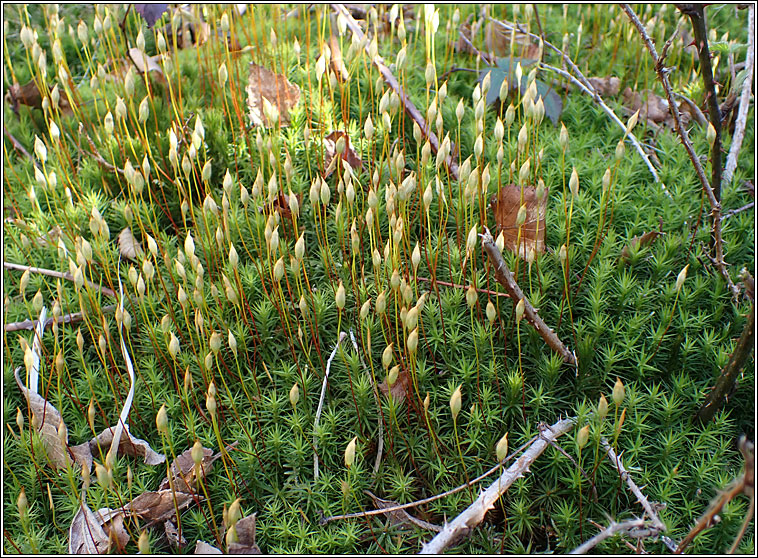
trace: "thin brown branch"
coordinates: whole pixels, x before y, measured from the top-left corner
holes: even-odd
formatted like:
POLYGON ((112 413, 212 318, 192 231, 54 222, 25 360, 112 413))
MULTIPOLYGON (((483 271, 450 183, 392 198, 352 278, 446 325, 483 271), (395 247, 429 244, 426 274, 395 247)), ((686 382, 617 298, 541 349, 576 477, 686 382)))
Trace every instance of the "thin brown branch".
POLYGON ((633 480, 623 464, 620 456, 617 456, 615 452, 606 439, 602 438, 601 442, 608 455, 609 460, 611 461, 621 477, 626 483, 632 493, 650 518, 652 523, 652 527, 659 532, 666 531, 666 526, 661 521, 653 507, 633 480))
POLYGON ((502 469, 503 464, 506 463, 534 442, 539 436, 535 436, 521 446, 504 459, 503 461, 478 477, 455 488, 433 496, 412 502, 404 504, 362 512, 327 517, 320 520, 320 524, 323 525, 332 521, 380 515, 402 510, 433 502, 471 487, 477 484, 497 471, 502 469))
MULTIPOLYGON (((447 282, 435 279, 434 280, 424 277, 417 277, 418 281, 434 283, 444 286, 460 289, 468 289, 468 286, 447 282)), ((506 293, 493 291, 485 289, 479 288, 474 288, 477 292, 494 296, 502 297, 506 297, 511 296, 506 293)))
MULTIPOLYGON (((71 324, 81 322, 84 318, 84 313, 80 312, 76 312, 55 318, 55 317, 48 318, 45 322, 44 327, 46 329, 54 323, 63 324, 71 324)), ((36 328, 40 320, 26 320, 7 324, 4 325, 4 332, 10 332, 24 330, 32 330, 36 328)), ((101 307, 100 311, 104 313, 115 311, 117 305, 109 305, 101 307)))
POLYGON ((534 462, 555 439, 571 430, 576 422, 576 418, 568 418, 559 421, 553 425, 542 428, 540 434, 527 451, 506 470, 465 510, 451 522, 445 524, 442 531, 430 541, 423 545, 420 554, 440 554, 450 545, 468 535, 484 518, 486 514, 515 481, 526 473, 534 462))
POLYGON ((548 327, 531 304, 526 298, 523 292, 516 282, 503 257, 496 245, 489 230, 485 228, 485 233, 481 235, 482 243, 492 265, 496 279, 502 284, 515 304, 524 299, 524 316, 551 348, 563 357, 564 361, 577 367, 577 361, 575 356, 561 341, 552 329, 548 327))
MULTIPOLYGON (((694 38, 700 64, 700 74, 703 80, 706 93, 706 101, 710 122, 716 133, 711 150, 712 175, 711 183, 716 199, 721 201, 722 164, 721 149, 722 145, 721 138, 721 112, 718 105, 718 98, 716 92, 710 53, 708 45, 708 33, 705 18, 705 4, 676 4, 677 8, 684 14, 688 16, 692 22, 694 38)), ((660 58, 665 60, 665 54, 660 58)))
MULTIPOLYGON (((379 55, 370 60, 377 68, 385 81, 398 95, 407 113, 419 126, 423 134, 428 140, 434 154, 439 151, 440 145, 438 138, 419 111, 405 93, 403 89, 379 55)), ((363 40, 365 35, 356 21, 343 4, 332 4, 333 9, 343 14, 349 28, 359 41, 363 40)), ((450 153, 444 161, 452 177, 458 181, 458 166, 454 161, 451 154, 455 152, 454 147, 451 142, 450 153)), ((370 42, 366 41, 365 49, 370 58, 370 42)))
POLYGON ((673 91, 668 78, 668 71, 664 66, 665 59, 659 57, 655 47, 645 28, 629 4, 621 4, 621 7, 637 30, 655 63, 655 71, 666 93, 670 112, 674 120, 675 129, 694 167, 698 177, 708 198, 711 208, 712 229, 711 234, 716 266, 727 284, 734 300, 739 296, 739 290, 734 284, 729 275, 723 256, 723 244, 721 228, 721 204, 706 176, 702 165, 689 139, 688 134, 682 122, 681 115, 674 98, 673 91))
MULTIPOLYGON (((542 39, 544 45, 561 56, 564 63, 569 67, 575 75, 541 62, 540 66, 568 79, 591 97, 612 120, 626 133, 626 126, 605 102, 591 83, 567 54, 547 40, 542 39)), ((634 134, 630 132, 627 136, 645 163, 654 178, 655 182, 660 183, 665 193, 670 197, 669 192, 658 176, 657 172, 634 134)), ((513 26, 488 16, 488 20, 508 31, 513 29, 539 40, 541 36, 528 32, 519 26, 513 26)))
POLYGON ((710 422, 734 386, 739 375, 747 364, 753 350, 755 335, 755 305, 753 301, 750 307, 746 322, 741 335, 733 352, 716 382, 698 411, 696 417, 702 423, 710 422))
MULTIPOLYGON (((70 272, 62 272, 29 266, 7 262, 3 261, 3 265, 5 269, 30 272, 73 281, 74 279, 70 272)), ((99 291, 106 296, 116 297, 117 293, 110 289, 85 279, 85 284, 91 288, 99 291)))
POLYGON ((745 493, 754 501, 754 445, 743 437, 740 441, 740 449, 745 459, 745 468, 743 474, 739 477, 728 487, 717 495, 711 502, 710 506, 679 545, 676 550, 676 554, 681 554, 700 532, 714 524, 716 516, 727 503, 740 494, 745 493))
POLYGON ((659 530, 642 519, 634 519, 618 523, 611 521, 608 527, 604 529, 581 545, 570 552, 569 554, 586 554, 601 542, 606 539, 620 533, 625 534, 638 539, 658 536, 659 530))
POLYGON ((21 142, 10 133, 7 128, 3 124, 3 131, 6 136, 9 140, 14 149, 22 155, 32 161, 37 168, 41 169, 41 165, 25 148, 21 142))
POLYGON ((748 22, 747 26, 748 40, 748 45, 745 65, 746 71, 745 81, 743 83, 740 98, 737 118, 731 145, 722 179, 722 186, 726 186, 731 181, 733 174, 736 169, 739 154, 743 140, 746 126, 749 109, 754 70, 755 48, 755 4, 750 4, 748 8, 748 22))

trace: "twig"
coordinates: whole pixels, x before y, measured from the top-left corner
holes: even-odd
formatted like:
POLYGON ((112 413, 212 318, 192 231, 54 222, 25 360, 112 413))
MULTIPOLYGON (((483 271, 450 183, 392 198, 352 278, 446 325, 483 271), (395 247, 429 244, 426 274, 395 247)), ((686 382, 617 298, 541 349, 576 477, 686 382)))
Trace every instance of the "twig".
MULTIPOLYGON (((714 498, 706 512, 702 515, 696 524, 676 549, 676 554, 681 554, 692 541, 696 535, 714 523, 715 516, 720 512, 724 505, 743 492, 754 502, 754 444, 748 441, 743 437, 740 441, 739 446, 745 460, 745 468, 743 474, 734 481, 729 487, 714 498)), ((751 513, 754 509, 754 503, 748 508, 751 513)), ((747 516, 747 523, 751 516, 747 516)), ((739 537, 734 543, 739 542, 739 537)))
POLYGON ((703 113, 696 103, 686 96, 678 92, 674 92, 675 96, 685 102, 689 107, 696 120, 699 124, 703 126, 707 126, 708 121, 703 113))
POLYGON ((748 45, 745 65, 746 71, 746 76, 742 86, 742 91, 740 97, 738 113, 731 145, 722 179, 722 185, 725 186, 731 181, 733 174, 737 166, 737 162, 744 136, 749 108, 754 69, 755 45, 755 6, 751 3, 748 7, 748 23, 747 27, 748 39, 748 45))
POLYGON ((623 533, 637 539, 658 536, 659 531, 643 519, 634 519, 618 523, 612 520, 608 527, 604 529, 590 539, 573 550, 568 554, 586 554, 592 549, 605 539, 609 538, 618 533, 623 533))
POLYGON ((323 525, 331 521, 374 516, 393 512, 429 503, 438 500, 466 489, 472 487, 497 471, 502 469, 502 465, 510 460, 534 442, 539 436, 535 436, 522 445, 508 456, 500 463, 478 477, 455 488, 436 495, 409 503, 367 511, 327 517, 320 520, 320 524, 323 525))
POLYGON ((7 128, 3 124, 3 132, 8 138, 15 150, 25 157, 32 161, 37 168, 41 170, 41 165, 25 148, 21 142, 10 133, 7 128))
POLYGON ((722 215, 722 223, 728 218, 732 216, 742 212, 750 209, 754 207, 755 202, 753 201, 739 208, 732 210, 728 211, 722 215))
MULTIPOLYGON (((62 272, 18 264, 3 261, 3 265, 5 269, 21 271, 30 271, 30 273, 38 273, 40 274, 73 281, 74 279, 72 275, 68 272, 62 272)), ((116 293, 112 290, 108 288, 95 283, 89 280, 85 279, 85 284, 91 288, 98 290, 103 294, 107 296, 116 297, 116 293)))
MULTIPOLYGON (((81 322, 84 318, 84 313, 80 312, 76 312, 55 318, 55 317, 48 318, 44 323, 44 328, 46 329, 56 322, 59 324, 71 324, 81 322)), ((39 320, 26 320, 22 321, 4 324, 4 332, 10 332, 24 330, 30 330, 36 328, 39 320)), ((115 311, 117 305, 109 305, 100 308, 100 311, 104 313, 115 311)))
POLYGON ((324 402, 328 378, 332 362, 336 354, 340 344, 348 335, 344 332, 340 332, 338 340, 327 362, 324 378, 322 384, 322 388, 314 422, 313 433, 314 461, 314 479, 317 480, 319 476, 318 461, 317 449, 318 449, 317 429, 324 402))
MULTIPOLYGON (((374 478, 376 475, 382 459, 384 443, 384 438, 383 417, 380 410, 378 418, 378 433, 379 439, 377 445, 377 452, 373 472, 374 478)), ((380 408, 380 403, 375 383, 371 374, 368 370, 362 357, 354 334, 351 328, 350 333, 351 341, 363 367, 366 372, 372 387, 372 393, 378 408, 380 408)))
POLYGON ((601 442, 610 460, 619 473, 621 477, 626 483, 630 490, 634 495, 652 521, 652 527, 659 532, 666 531, 666 526, 659 518, 653 507, 633 480, 623 464, 620 457, 615 452, 606 439, 602 437, 601 442))
POLYGON ((755 334, 755 305, 752 301, 745 326, 734 350, 716 382, 698 411, 696 417, 702 423, 710 422, 716 412, 721 406, 723 401, 734 386, 738 376, 744 368, 753 350, 755 334))
POLYGON ((550 442, 571 430, 575 424, 576 418, 568 418, 559 421, 550 427, 546 426, 524 454, 518 459, 465 510, 450 523, 446 523, 440 533, 422 547, 420 554, 441 554, 449 545, 465 536, 483 520, 488 510, 492 508, 501 496, 507 491, 511 484, 524 475, 532 464, 548 446, 550 442))
MULTIPOLYGON (((615 113, 604 101, 600 95, 568 55, 548 41, 543 39, 544 45, 560 55, 562 59, 571 69, 575 73, 577 77, 573 76, 569 73, 544 63, 540 63, 541 67, 553 71, 561 76, 569 78, 571 82, 577 85, 581 90, 590 95, 606 114, 626 133, 626 125, 618 117, 615 113)), ((628 138, 643 159, 654 178, 655 181, 661 184, 663 190, 670 197, 672 197, 660 179, 654 167, 634 134, 630 132, 628 138)), ((509 31, 514 27, 488 16, 489 20, 509 31)), ((532 33, 527 34, 533 38, 540 39, 541 37, 532 33)), ((517 25, 515 29, 523 33, 528 33, 517 25)))
POLYGON ((598 501, 598 497, 596 488, 595 484, 585 471, 574 458, 563 449, 560 445, 553 441, 550 441, 551 445, 558 451, 568 459, 575 466, 590 484, 592 489, 595 501, 596 502, 598 501))
MULTIPOLYGON (((390 519, 400 523, 410 522, 421 528, 437 532, 441 532, 441 527, 417 518, 403 510, 395 510, 392 515, 397 514, 395 517, 390 519)), ((387 508, 394 507, 395 502, 380 498, 368 490, 364 490, 364 493, 371 497, 375 505, 387 508)))
POLYGON ((506 289, 515 304, 523 299, 525 306, 524 316, 551 348, 562 356, 564 361, 576 367, 577 363, 576 357, 561 341, 552 329, 548 327, 528 300, 516 282, 506 263, 496 245, 488 229, 485 226, 485 233, 481 235, 482 239, 482 244, 486 251, 493 266, 495 277, 506 289))
MULTIPOLYGON (((378 55, 370 61, 377 67, 386 83, 397 93, 407 113, 419 126, 424 136, 428 139, 434 154, 438 152, 440 145, 439 141, 436 135, 426 123, 424 118, 412 102, 407 96, 403 89, 379 56, 378 55)), ((359 41, 363 40, 365 35, 358 24, 343 4, 331 4, 334 10, 342 13, 345 18, 347 25, 359 41)), ((451 175, 455 180, 458 180, 458 165, 454 162, 451 154, 455 151, 451 142, 450 154, 445 158, 445 163, 448 168, 451 175)), ((365 51, 370 55, 370 42, 366 41, 365 51)))
POLYGON ((670 112, 674 119, 675 129, 693 165, 711 206, 712 231, 713 247, 715 251, 715 264, 728 286, 734 301, 738 297, 739 291, 730 278, 723 256, 723 243, 721 229, 721 204, 706 176, 701 163, 691 144, 686 130, 682 123, 681 116, 673 97, 673 91, 668 78, 668 71, 664 66, 664 59, 660 58, 653 43, 639 19, 628 4, 620 4, 622 8, 638 31, 655 63, 655 70, 666 93, 670 112))
MULTIPOLYGON (((439 285, 461 289, 467 289, 470 288, 466 286, 434 279, 423 277, 416 278, 420 281, 438 284, 439 285)), ((480 288, 474 288, 477 292, 494 296, 506 297, 511 296, 506 293, 498 292, 480 288)))
MULTIPOLYGON (((692 23, 695 44, 698 54, 700 65, 700 72, 706 92, 706 101, 710 122, 716 132, 714 141, 711 150, 712 175, 711 182, 715 197, 720 203, 721 197, 722 169, 721 143, 721 112, 718 105, 718 100, 715 88, 712 63, 708 45, 708 34, 705 19, 705 5, 699 4, 675 4, 681 12, 689 17, 692 23)), ((665 60, 665 52, 661 56, 661 61, 665 60)))

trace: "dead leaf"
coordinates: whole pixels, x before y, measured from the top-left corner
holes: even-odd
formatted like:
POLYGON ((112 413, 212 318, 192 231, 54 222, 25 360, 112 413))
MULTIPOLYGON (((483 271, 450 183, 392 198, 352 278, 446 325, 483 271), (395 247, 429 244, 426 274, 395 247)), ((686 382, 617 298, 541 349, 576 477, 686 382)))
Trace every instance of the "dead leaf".
MULTIPOLYGON (((441 527, 416 518, 403 509, 390 511, 386 514, 392 526, 406 526, 411 523, 425 529, 431 530, 437 532, 441 532, 441 527)), ((363 491, 373 499, 376 509, 385 509, 394 507, 399 505, 397 501, 387 500, 378 497, 368 490, 363 491)))
POLYGON ((612 76, 606 77, 590 77, 588 80, 595 90, 602 96, 617 96, 620 90, 621 81, 618 77, 612 76))
POLYGON ((338 39, 335 35, 330 35, 329 45, 331 53, 331 58, 330 56, 332 70, 339 81, 345 82, 349 80, 349 73, 344 63, 338 39))
POLYGON ((247 87, 249 116, 253 126, 263 125, 268 128, 272 125, 263 110, 263 98, 278 109, 279 121, 282 127, 289 125, 290 121, 290 109, 296 105, 300 97, 300 90, 298 86, 291 83, 285 77, 251 62, 247 87))
POLYGON ((167 539, 171 546, 176 548, 181 549, 185 547, 187 542, 183 535, 180 535, 176 527, 171 519, 169 519, 164 522, 164 529, 167 539))
POLYGON ((154 25, 156 21, 160 19, 168 7, 168 4, 133 4, 134 10, 143 17, 143 18, 147 23, 148 28, 150 28, 154 25))
POLYGON ((141 245, 133 235, 131 229, 128 227, 121 231, 118 237, 118 242, 120 254, 125 258, 135 261, 143 252, 141 245))
POLYGON ((105 532, 102 526, 102 522, 96 517, 87 505, 83 498, 79 509, 74 517, 69 530, 69 543, 68 550, 69 554, 103 554, 108 552, 110 546, 109 541, 109 537, 105 532))
POLYGON ((25 387, 19 376, 20 366, 14 372, 17 383, 23 394, 33 414, 33 421, 39 433, 49 459, 55 468, 65 468, 74 461, 81 467, 85 465, 91 470, 93 460, 88 444, 81 444, 77 446, 68 446, 68 439, 67 428, 64 441, 66 448, 57 434, 61 423, 65 428, 65 424, 58 410, 40 395, 31 391, 25 387))
POLYGON ((390 390, 386 379, 379 384, 378 387, 386 397, 391 393, 393 400, 397 402, 398 406, 405 398, 410 388, 410 377, 408 371, 405 369, 401 368, 395 381, 390 390))
POLYGON ((199 540, 196 542, 196 546, 194 554, 202 554, 206 555, 211 554, 223 554, 222 551, 215 547, 204 541, 199 540))
POLYGON ((350 142, 350 138, 347 132, 338 130, 332 132, 324 138, 324 178, 329 177, 334 171, 336 167, 336 162, 335 155, 337 151, 336 144, 340 138, 344 138, 345 142, 344 150, 341 154, 341 158, 349 164, 351 168, 355 171, 362 169, 363 162, 351 146, 350 142))
POLYGON ((136 514, 148 522, 161 522, 169 519, 179 511, 187 507, 194 502, 196 497, 193 494, 167 489, 145 492, 134 498, 131 502, 124 506, 124 510, 136 514))
POLYGON ((155 73, 159 82, 166 84, 166 81, 163 72, 163 70, 159 63, 162 56, 158 55, 150 57, 138 48, 134 47, 129 49, 128 53, 129 57, 141 75, 144 75, 146 71, 150 74, 155 73))
MULTIPOLYGON (((197 471, 191 455, 191 449, 188 449, 176 458, 172 463, 170 467, 174 488, 175 491, 191 493, 196 491, 196 484, 197 480, 196 475, 197 471)), ((213 463, 217 458, 210 449, 203 447, 203 457, 201 463, 201 474, 203 477, 210 472, 213 463)), ((164 478, 159 487, 159 490, 171 490, 171 484, 168 478, 164 478)))
POLYGON ((256 514, 252 514, 239 520, 235 525, 238 541, 230 543, 228 550, 228 554, 263 554, 255 541, 256 533, 256 514))
POLYGON ((545 252, 545 218, 548 194, 547 190, 541 202, 537 201, 536 188, 527 185, 523 189, 523 202, 526 206, 526 219, 521 228, 521 235, 519 241, 519 228, 516 224, 518 213, 521 206, 521 188, 515 185, 509 184, 502 187, 499 195, 492 196, 490 204, 493 210, 498 231, 502 231, 505 242, 505 247, 525 259, 530 249, 534 250, 536 255, 545 252))
MULTIPOLYGON (((102 522, 102 528, 109 541, 109 547, 115 547, 119 552, 123 553, 127 544, 129 543, 130 537, 124 526, 124 517, 122 513, 116 513, 110 520, 102 522)), ((100 512, 99 510, 95 515, 98 516, 100 512)))
MULTIPOLYGON (((5 99, 11 107, 14 113, 18 114, 18 109, 20 105, 25 105, 34 108, 41 109, 42 105, 42 96, 38 88, 36 83, 32 80, 23 85, 15 83, 10 86, 6 94, 5 99)), ((65 94, 61 92, 59 99, 59 108, 64 116, 72 115, 73 111, 65 94)))
MULTIPOLYGON (((670 128, 674 128, 674 120, 669 111, 669 104, 667 100, 655 94, 652 90, 646 89, 640 92, 633 91, 628 86, 623 93, 623 103, 631 113, 640 110, 639 121, 647 121, 656 125, 664 125, 670 128)), ((684 106, 678 103, 683 125, 687 126, 691 120, 690 109, 685 102, 684 106)))
POLYGON ((655 231, 650 231, 638 236, 633 237, 630 241, 627 246, 624 247, 621 253, 621 257, 624 263, 629 263, 631 256, 631 252, 638 250, 642 247, 650 245, 660 236, 665 233, 654 230, 655 231))
MULTIPOLYGON (((128 429, 125 425, 119 444, 118 451, 119 454, 137 457, 143 457, 146 464, 151 465, 156 465, 165 462, 166 458, 164 454, 160 454, 153 450, 147 442, 131 435, 128 429)), ((89 442, 90 450, 93 454, 97 454, 100 447, 106 453, 112 442, 114 427, 108 427, 101 432, 98 436, 89 442)))
MULTIPOLYGON (((507 30, 501 26, 490 21, 484 28, 484 50, 492 56, 496 57, 511 56, 511 31, 507 30)), ((516 31, 513 37, 513 56, 517 58, 535 60, 540 58, 540 50, 537 41, 532 40, 529 35, 516 31)), ((482 23, 478 21, 472 24, 468 21, 460 26, 460 31, 468 41, 459 36, 456 45, 456 51, 473 55, 477 54, 472 45, 476 44, 478 34, 482 23)), ((514 25, 506 21, 505 25, 514 25)))

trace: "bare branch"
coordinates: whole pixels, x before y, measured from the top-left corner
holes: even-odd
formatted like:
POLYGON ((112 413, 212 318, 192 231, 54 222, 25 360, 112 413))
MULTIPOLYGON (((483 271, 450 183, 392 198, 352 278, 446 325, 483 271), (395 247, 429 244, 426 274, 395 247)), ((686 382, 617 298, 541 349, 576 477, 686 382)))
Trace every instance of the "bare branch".
MULTIPOLYGON (((68 272, 62 272, 29 266, 7 262, 3 261, 3 265, 5 269, 21 271, 30 271, 30 273, 35 273, 73 281, 74 279, 72 275, 68 272)), ((85 284, 91 288, 99 291, 106 296, 116 297, 116 293, 110 289, 85 279, 85 284)))
POLYGON ((581 545, 570 552, 569 554, 586 554, 601 542, 606 539, 620 533, 626 534, 634 538, 639 538, 654 537, 660 534, 658 530, 642 519, 635 519, 617 523, 612 520, 608 527, 604 529, 581 545))
POLYGON ((446 523, 440 533, 422 547, 420 554, 440 554, 450 545, 464 537, 483 520, 486 514, 515 481, 526 473, 532 464, 555 439, 571 430, 575 424, 576 418, 568 418, 559 421, 550 427, 545 426, 536 440, 522 456, 517 460, 466 509, 450 523, 446 523))
MULTIPOLYGON (((71 324, 81 322, 84 318, 84 313, 80 312, 77 312, 58 317, 59 318, 52 317, 45 320, 44 327, 46 329, 54 323, 63 324, 71 324)), ((31 330, 36 328, 39 320, 26 320, 22 321, 4 324, 4 332, 10 332, 24 330, 31 330)), ((108 305, 100 308, 100 311, 104 313, 115 311, 117 305, 108 305)))
POLYGON ((485 228, 485 232, 482 236, 482 244, 493 266, 495 277, 506 289, 514 304, 524 299, 525 310, 524 316, 551 348, 562 356, 564 361, 576 367, 577 363, 576 357, 561 341, 552 329, 548 327, 528 300, 516 282, 506 263, 496 245, 489 231, 485 228))
POLYGON ((742 87, 739 104, 738 114, 729 154, 727 158, 726 167, 722 176, 722 185, 725 186, 731 181, 734 171, 736 170, 739 152, 743 141, 749 108, 754 69, 755 47, 755 5, 751 3, 748 7, 748 22, 747 26, 748 40, 748 46, 745 66, 746 70, 746 75, 742 87))

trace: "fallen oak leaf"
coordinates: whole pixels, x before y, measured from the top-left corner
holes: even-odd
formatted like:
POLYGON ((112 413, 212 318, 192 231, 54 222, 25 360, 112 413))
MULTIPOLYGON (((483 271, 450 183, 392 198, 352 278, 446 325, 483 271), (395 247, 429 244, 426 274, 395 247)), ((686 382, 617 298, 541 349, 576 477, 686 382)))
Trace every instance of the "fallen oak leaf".
POLYGON ((83 493, 79 509, 73 519, 69 531, 69 541, 68 550, 69 554, 103 554, 109 551, 110 543, 109 537, 105 532, 100 521, 86 504, 83 493))
POLYGON ((121 231, 118 237, 118 243, 120 255, 123 257, 134 261, 141 255, 143 254, 143 250, 139 241, 134 236, 130 228, 128 227, 121 231))
POLYGON ((25 387, 19 376, 20 366, 14 372, 16 381, 33 414, 32 423, 39 433, 48 458, 55 468, 67 468, 73 461, 81 467, 86 466, 89 471, 92 467, 93 460, 88 443, 72 446, 68 446, 68 432, 60 413, 55 407, 40 395, 31 391, 25 387), (66 433, 63 440, 59 437, 59 430, 66 433))
POLYGON ((215 554, 223 554, 221 550, 214 546, 202 540, 197 540, 194 554, 208 555, 215 554))
POLYGON ((199 501, 201 497, 185 492, 168 489, 159 489, 161 490, 144 492, 136 497, 124 507, 124 511, 136 514, 142 519, 151 523, 158 523, 169 519, 179 511, 187 507, 197 499, 199 501))
POLYGON ((351 146, 350 142, 350 138, 347 132, 339 130, 332 132, 324 138, 324 178, 329 177, 334 171, 336 167, 337 157, 337 144, 341 138, 344 138, 344 146, 340 155, 342 160, 348 163, 353 170, 361 170, 363 165, 362 161, 351 146))
MULTIPOLYGON (((14 113, 18 114, 19 105, 25 105, 31 108, 41 109, 42 105, 42 96, 35 81, 32 80, 23 85, 15 83, 10 86, 6 94, 5 99, 11 107, 14 113)), ((66 95, 60 95, 59 100, 59 108, 64 116, 72 115, 73 111, 66 95)), ((49 89, 52 91, 53 87, 49 89)))
POLYGON ((237 541, 229 544, 228 549, 228 554, 263 554, 256 543, 256 514, 254 513, 239 520, 235 525, 237 537, 237 541))
MULTIPOLYGON (((197 470, 191 454, 192 449, 190 448, 177 457, 171 464, 169 470, 172 478, 170 483, 168 476, 164 479, 159 486, 159 490, 169 490, 173 482, 173 489, 182 492, 196 492, 197 470)), ((205 477, 210 471, 214 462, 221 456, 221 453, 214 455, 212 450, 204 447, 202 449, 203 456, 200 465, 200 472, 202 477, 205 477)))
MULTIPOLYGON (((165 455, 158 453, 151 448, 147 441, 132 436, 125 424, 122 436, 119 442, 118 451, 119 454, 137 457, 143 457, 145 464, 152 465, 156 465, 165 462, 166 458, 165 455)), ((103 448, 107 453, 107 448, 111 445, 114 435, 115 427, 107 427, 96 437, 89 442, 90 451, 95 454, 100 451, 99 448, 103 448)))
POLYGON ((490 206, 493 210, 498 231, 502 231, 505 242, 505 247, 525 259, 532 248, 536 254, 544 253, 545 249, 545 218, 548 195, 546 191, 541 201, 537 199, 536 188, 527 185, 523 189, 523 202, 526 207, 526 218, 521 228, 521 235, 519 239, 519 228, 516 224, 519 210, 521 206, 521 187, 511 184, 502 186, 500 193, 492 196, 490 206))
POLYGON ((107 508, 104 508, 95 512, 95 516, 101 521, 101 525, 105 534, 108 538, 109 544, 109 549, 115 546, 119 552, 123 553, 127 544, 129 543, 130 537, 124 526, 124 515, 118 509, 118 513, 107 513, 114 511, 107 508))
POLYGON ((300 98, 300 89, 297 85, 293 84, 283 76, 256 64, 250 62, 248 82, 246 89, 248 96, 247 102, 250 120, 253 126, 271 127, 274 123, 270 122, 269 116, 264 113, 264 99, 278 110, 278 119, 282 127, 290 125, 290 109, 296 105, 300 98))
POLYGON ((171 519, 167 519, 164 523, 164 529, 166 537, 170 545, 178 549, 182 549, 186 546, 187 542, 184 536, 179 533, 175 525, 171 519))
POLYGON ((602 96, 617 96, 620 90, 621 81, 618 77, 612 76, 606 77, 590 77, 588 80, 595 90, 602 96))
POLYGON ((410 377, 408 371, 402 367, 398 373, 396 381, 390 387, 386 378, 377 386, 385 396, 391 395, 393 400, 399 405, 406 397, 410 388, 410 377))
POLYGON ((641 248, 652 244, 660 235, 666 234, 661 231, 652 230, 654 231, 649 231, 641 235, 633 237, 627 245, 622 249, 621 258, 624 263, 629 263, 633 252, 635 252, 641 248))
POLYGON ((129 49, 128 54, 130 59, 134 64, 134 65, 142 76, 147 72, 149 76, 154 72, 157 76, 157 80, 165 85, 166 81, 162 68, 158 62, 162 56, 158 55, 154 56, 149 56, 138 48, 134 47, 129 49))

